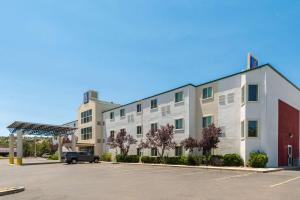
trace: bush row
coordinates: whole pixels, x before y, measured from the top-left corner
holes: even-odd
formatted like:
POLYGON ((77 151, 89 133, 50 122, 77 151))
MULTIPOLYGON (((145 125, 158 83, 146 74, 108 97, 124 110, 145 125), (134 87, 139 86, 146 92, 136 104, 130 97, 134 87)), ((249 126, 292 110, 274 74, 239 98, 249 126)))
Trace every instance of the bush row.
MULTIPOLYGON (((221 155, 200 156, 202 155, 193 155, 177 157, 165 157, 162 159, 159 157, 141 156, 141 163, 160 164, 183 165, 187 165, 196 166, 201 165, 224 166, 243 166, 244 162, 240 155, 236 154, 227 154, 223 156, 221 155)), ((251 152, 250 157, 248 165, 255 168, 265 168, 268 161, 268 157, 265 153, 257 152, 251 152)), ((129 155, 125 156, 121 155, 116 156, 117 162, 138 163, 140 159, 138 155, 129 155)), ((112 161, 112 154, 110 153, 103 154, 101 159, 104 161, 112 161)))
POLYGON ((121 162, 134 163, 139 163, 139 156, 137 155, 128 155, 126 156, 122 155, 118 155, 116 156, 117 162, 121 162))

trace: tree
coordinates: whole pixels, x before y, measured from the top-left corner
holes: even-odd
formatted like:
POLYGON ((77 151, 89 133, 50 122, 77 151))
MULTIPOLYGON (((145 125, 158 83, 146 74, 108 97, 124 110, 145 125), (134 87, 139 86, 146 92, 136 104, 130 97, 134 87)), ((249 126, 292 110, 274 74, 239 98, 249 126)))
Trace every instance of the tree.
POLYGON ((133 138, 133 136, 129 134, 125 133, 127 132, 123 130, 116 135, 116 137, 110 136, 108 139, 107 145, 109 145, 111 149, 115 149, 119 148, 122 156, 127 156, 131 145, 137 143, 137 140, 133 138))
POLYGON ((193 152, 195 148, 199 148, 199 144, 200 145, 198 141, 192 137, 188 137, 188 138, 183 140, 180 144, 186 149, 184 150, 190 150, 188 151, 192 153, 193 152))
POLYGON ((144 148, 148 149, 149 148, 153 148, 157 149, 157 152, 160 158, 163 158, 166 150, 175 149, 176 145, 177 144, 173 141, 174 135, 174 126, 168 124, 165 126, 161 126, 161 128, 156 130, 150 130, 146 135, 146 140, 144 143, 142 140, 139 146, 140 148, 144 148))
POLYGON ((221 133, 221 128, 218 128, 213 124, 208 127, 209 128, 204 128, 203 131, 203 137, 200 142, 200 146, 203 150, 203 154, 206 155, 208 155, 211 151, 213 149, 217 148, 217 144, 220 142, 219 137, 221 136, 222 132, 221 133))

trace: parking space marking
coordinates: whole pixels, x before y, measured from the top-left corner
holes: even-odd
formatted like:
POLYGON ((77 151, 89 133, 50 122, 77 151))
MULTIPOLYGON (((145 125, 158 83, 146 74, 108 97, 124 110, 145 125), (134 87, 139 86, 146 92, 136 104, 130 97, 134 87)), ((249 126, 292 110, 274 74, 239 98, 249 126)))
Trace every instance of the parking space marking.
POLYGON ((215 180, 219 181, 220 180, 225 180, 235 178, 245 177, 250 175, 255 174, 255 172, 251 172, 253 173, 242 174, 231 176, 219 178, 215 179, 215 180))
POLYGON ((300 176, 293 178, 279 183, 272 185, 270 185, 270 188, 273 188, 284 184, 289 183, 289 182, 294 181, 298 179, 300 179, 300 176))

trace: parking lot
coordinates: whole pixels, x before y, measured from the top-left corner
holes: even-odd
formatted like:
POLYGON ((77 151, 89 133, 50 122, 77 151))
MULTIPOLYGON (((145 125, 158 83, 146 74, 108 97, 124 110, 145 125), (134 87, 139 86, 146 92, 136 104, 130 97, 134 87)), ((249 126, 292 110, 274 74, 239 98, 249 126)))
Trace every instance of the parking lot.
POLYGON ((24 166, 20 167, 7 165, 7 160, 0 160, 0 187, 19 186, 25 186, 26 191, 15 195, 0 197, 5 200, 70 199, 103 199, 107 200, 114 199, 130 200, 137 199, 175 199, 182 200, 197 199, 220 200, 235 199, 242 200, 247 199, 300 200, 300 171, 283 171, 265 174, 257 173, 196 169, 128 165, 120 164, 80 164, 72 165, 60 164, 40 165, 24 166))

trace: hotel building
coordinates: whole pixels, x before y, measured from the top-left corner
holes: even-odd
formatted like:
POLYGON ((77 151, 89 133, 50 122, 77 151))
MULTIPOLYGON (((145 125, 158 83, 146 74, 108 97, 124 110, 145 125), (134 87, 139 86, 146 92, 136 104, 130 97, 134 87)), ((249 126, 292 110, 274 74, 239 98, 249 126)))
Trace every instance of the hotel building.
MULTIPOLYGON (((203 129, 213 123, 222 129, 222 134, 218 147, 213 154, 239 153, 247 161, 251 151, 262 151, 268 154, 269 159, 268 166, 274 167, 278 166, 297 165, 299 158, 299 125, 300 95, 300 89, 269 64, 257 67, 248 68, 244 71, 199 85, 189 84, 123 105, 116 104, 99 100, 97 92, 91 91, 85 93, 84 103, 79 107, 78 114, 77 148, 81 150, 90 150, 97 154, 101 154, 106 151, 112 151, 105 144, 109 135, 116 135, 122 128, 138 140, 145 139, 146 133, 151 129, 155 129, 162 125, 171 124, 175 126, 175 141, 179 145, 182 140, 189 137, 201 139, 203 129)), ((167 156, 178 156, 186 153, 182 147, 178 146, 173 150, 167 152, 167 156)), ((143 155, 156 156, 156 151, 152 149, 142 151, 143 155)), ((140 152, 137 145, 132 145, 129 154, 139 154, 140 152)))

